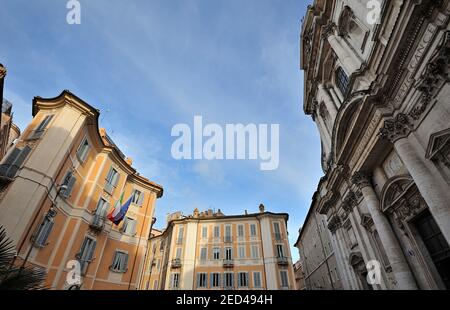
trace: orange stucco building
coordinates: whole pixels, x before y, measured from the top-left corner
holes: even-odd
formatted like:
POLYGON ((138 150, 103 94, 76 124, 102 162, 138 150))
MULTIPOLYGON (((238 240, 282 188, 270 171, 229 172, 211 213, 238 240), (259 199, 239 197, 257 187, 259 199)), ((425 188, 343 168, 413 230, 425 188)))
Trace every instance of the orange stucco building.
POLYGON ((55 289, 134 289, 138 287, 149 237, 152 227, 156 199, 162 196, 163 188, 140 175, 131 165, 131 159, 125 157, 104 130, 98 127, 99 111, 68 91, 63 91, 58 97, 49 99, 37 97, 33 100, 33 119, 0 163, 0 223, 14 242, 18 253, 16 264, 32 264, 44 268, 47 272, 46 286, 55 289), (132 196, 132 203, 123 221, 117 226, 105 218, 123 192, 124 201, 132 196), (75 286, 69 278, 73 262, 80 264, 81 283, 75 286))
POLYGON ((169 217, 167 228, 151 237, 140 289, 155 290, 262 290, 269 289, 274 290, 295 289, 295 281, 287 231, 288 214, 266 212, 261 204, 259 213, 225 216, 221 211, 215 212, 211 210, 199 213, 197 208, 191 216, 182 216, 179 212, 169 217))

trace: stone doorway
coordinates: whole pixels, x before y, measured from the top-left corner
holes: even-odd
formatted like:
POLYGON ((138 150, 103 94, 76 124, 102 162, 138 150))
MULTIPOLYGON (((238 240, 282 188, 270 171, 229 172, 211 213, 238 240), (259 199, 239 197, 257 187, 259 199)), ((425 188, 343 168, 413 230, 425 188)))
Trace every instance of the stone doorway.
POLYGON ((431 214, 427 209, 414 221, 414 224, 433 261, 442 280, 447 289, 450 289, 450 249, 449 245, 431 214))

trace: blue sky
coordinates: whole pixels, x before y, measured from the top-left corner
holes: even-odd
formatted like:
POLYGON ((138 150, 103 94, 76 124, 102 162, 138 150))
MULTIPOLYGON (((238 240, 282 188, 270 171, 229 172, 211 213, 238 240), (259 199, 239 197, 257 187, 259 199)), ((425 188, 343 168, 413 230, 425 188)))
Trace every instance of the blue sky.
MULTIPOLYGON (((310 117, 305 116, 302 109, 303 75, 299 68, 299 48, 300 22, 310 1, 290 0, 129 0, 81 0, 81 25, 67 25, 66 20, 66 0, 2 0, 0 6, 0 26, 1 32, 0 61, 9 68, 4 96, 13 103, 16 123, 23 129, 31 118, 31 104, 33 96, 54 97, 66 88, 102 111, 101 123, 125 154, 133 158, 133 164, 143 175, 164 186, 164 197, 157 202, 157 228, 165 227, 167 213, 180 210, 189 215, 195 209, 220 209, 226 214, 241 214, 246 210, 257 213, 259 204, 264 203, 268 211, 290 213, 289 228, 291 245, 295 242, 322 172, 320 166, 320 142, 316 128, 310 117), (171 127, 178 123, 193 124, 193 115, 202 115, 204 123, 280 124, 280 165, 276 171, 259 171, 259 161, 177 161, 171 157, 171 127)), ((297 250, 291 252, 297 260, 297 250)))

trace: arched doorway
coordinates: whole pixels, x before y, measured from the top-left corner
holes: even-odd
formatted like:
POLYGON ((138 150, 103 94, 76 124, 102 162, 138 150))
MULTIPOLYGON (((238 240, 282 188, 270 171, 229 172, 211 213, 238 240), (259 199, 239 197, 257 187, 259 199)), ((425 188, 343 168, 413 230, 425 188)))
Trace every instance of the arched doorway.
MULTIPOLYGON (((409 174, 395 177, 389 180, 384 187, 381 194, 382 200, 382 210, 396 227, 406 235, 413 253, 418 253, 410 256, 421 256, 417 261, 421 268, 415 272, 421 272, 429 278, 433 279, 434 283, 429 284, 431 288, 442 288, 450 289, 450 248, 448 243, 432 215, 426 203, 409 174)), ((402 249, 408 253, 409 249, 402 249)))

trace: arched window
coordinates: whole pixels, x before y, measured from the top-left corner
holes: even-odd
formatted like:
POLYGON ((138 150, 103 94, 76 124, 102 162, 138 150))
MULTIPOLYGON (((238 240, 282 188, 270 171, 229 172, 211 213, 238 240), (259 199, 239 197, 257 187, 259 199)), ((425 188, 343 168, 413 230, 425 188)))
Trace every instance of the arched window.
POLYGON ((336 84, 340 91, 341 91, 342 95, 346 96, 349 86, 349 78, 348 76, 342 68, 343 67, 339 67, 336 71, 336 84))

